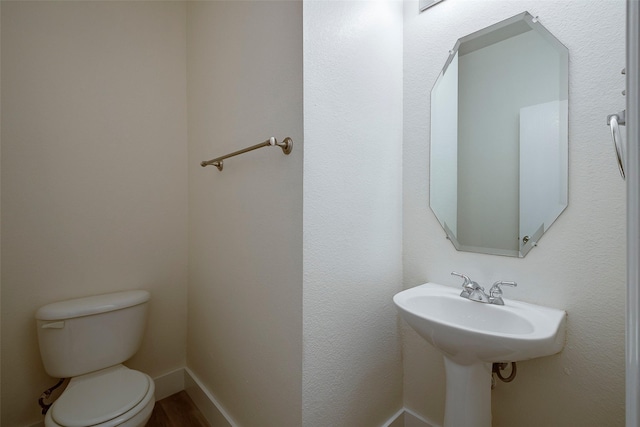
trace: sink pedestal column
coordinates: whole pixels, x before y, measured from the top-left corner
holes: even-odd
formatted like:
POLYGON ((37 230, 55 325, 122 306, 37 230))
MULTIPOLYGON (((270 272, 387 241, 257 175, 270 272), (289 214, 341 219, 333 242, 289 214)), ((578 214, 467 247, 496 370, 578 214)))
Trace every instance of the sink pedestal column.
POLYGON ((446 395, 444 427, 491 427, 491 364, 479 362, 469 365, 461 365, 451 360, 445 355, 446 387, 446 395))

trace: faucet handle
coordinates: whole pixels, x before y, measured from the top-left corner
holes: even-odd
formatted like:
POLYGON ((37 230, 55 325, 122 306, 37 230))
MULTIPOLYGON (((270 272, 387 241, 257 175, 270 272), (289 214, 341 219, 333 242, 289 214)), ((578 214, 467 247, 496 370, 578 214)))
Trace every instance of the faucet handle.
POLYGON ((470 279, 470 277, 466 275, 459 273, 455 272, 451 272, 451 274, 462 278, 464 281, 462 284, 463 292, 459 295, 468 299, 470 295, 473 291, 480 289, 485 290, 480 287, 478 283, 470 279))
POLYGON ((490 303, 500 305, 504 305, 504 302, 502 298, 503 292, 501 286, 506 286, 517 287, 517 283, 514 281, 496 281, 492 286, 489 293, 490 303))
POLYGON ((469 276, 467 276, 467 275, 455 272, 451 272, 451 275, 457 276, 463 279, 464 281, 462 285, 462 287, 466 287, 468 285, 472 282, 469 276))

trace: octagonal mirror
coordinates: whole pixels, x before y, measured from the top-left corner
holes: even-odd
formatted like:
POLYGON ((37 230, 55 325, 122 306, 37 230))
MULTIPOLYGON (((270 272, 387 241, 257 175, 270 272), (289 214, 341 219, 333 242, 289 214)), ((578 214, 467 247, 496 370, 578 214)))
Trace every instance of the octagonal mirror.
POLYGON ((431 92, 430 203, 431 208, 457 250, 520 257, 524 257, 567 206, 568 188, 568 50, 527 11, 511 18, 459 39, 450 54, 431 92))

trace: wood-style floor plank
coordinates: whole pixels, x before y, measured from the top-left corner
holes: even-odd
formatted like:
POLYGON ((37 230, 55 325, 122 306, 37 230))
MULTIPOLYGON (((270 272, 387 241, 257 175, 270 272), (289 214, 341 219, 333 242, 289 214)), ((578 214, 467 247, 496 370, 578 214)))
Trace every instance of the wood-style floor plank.
POLYGON ((172 427, 168 418, 162 406, 159 403, 161 402, 156 402, 150 419, 146 425, 148 427, 172 427))
POLYGON ((199 411, 185 390, 164 399, 157 401, 147 427, 210 427, 203 415, 199 411))

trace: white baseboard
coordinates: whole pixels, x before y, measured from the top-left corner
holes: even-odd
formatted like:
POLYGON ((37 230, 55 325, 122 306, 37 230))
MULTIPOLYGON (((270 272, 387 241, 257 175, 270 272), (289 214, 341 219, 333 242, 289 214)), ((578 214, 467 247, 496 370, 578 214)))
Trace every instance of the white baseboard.
POLYGON ((404 427, 441 427, 440 425, 422 416, 407 408, 404 408, 404 427))
POLYGON ((159 400, 179 392, 185 390, 212 427, 238 427, 231 417, 213 395, 203 384, 191 370, 187 368, 180 368, 158 377, 154 378, 156 388, 155 397, 159 400))
MULTIPOLYGON (((217 400, 206 388, 193 372, 189 368, 184 368, 184 381, 185 389, 198 408, 205 417, 212 427, 238 427, 231 417, 217 400)), ((411 410, 406 408, 402 408, 380 427, 441 427, 441 426, 419 415, 411 410)))
POLYGON ((185 390, 203 415, 212 427, 238 427, 234 420, 212 394, 189 368, 184 368, 184 374, 185 390))
POLYGON ((154 378, 155 388, 155 400, 160 400, 179 392, 185 389, 185 368, 180 368, 165 374, 154 378))
POLYGON ((406 408, 402 408, 380 427, 440 427, 439 425, 425 418, 406 408))
POLYGON ((381 427, 404 427, 404 423, 403 419, 404 415, 404 408, 402 408, 386 421, 381 427))

